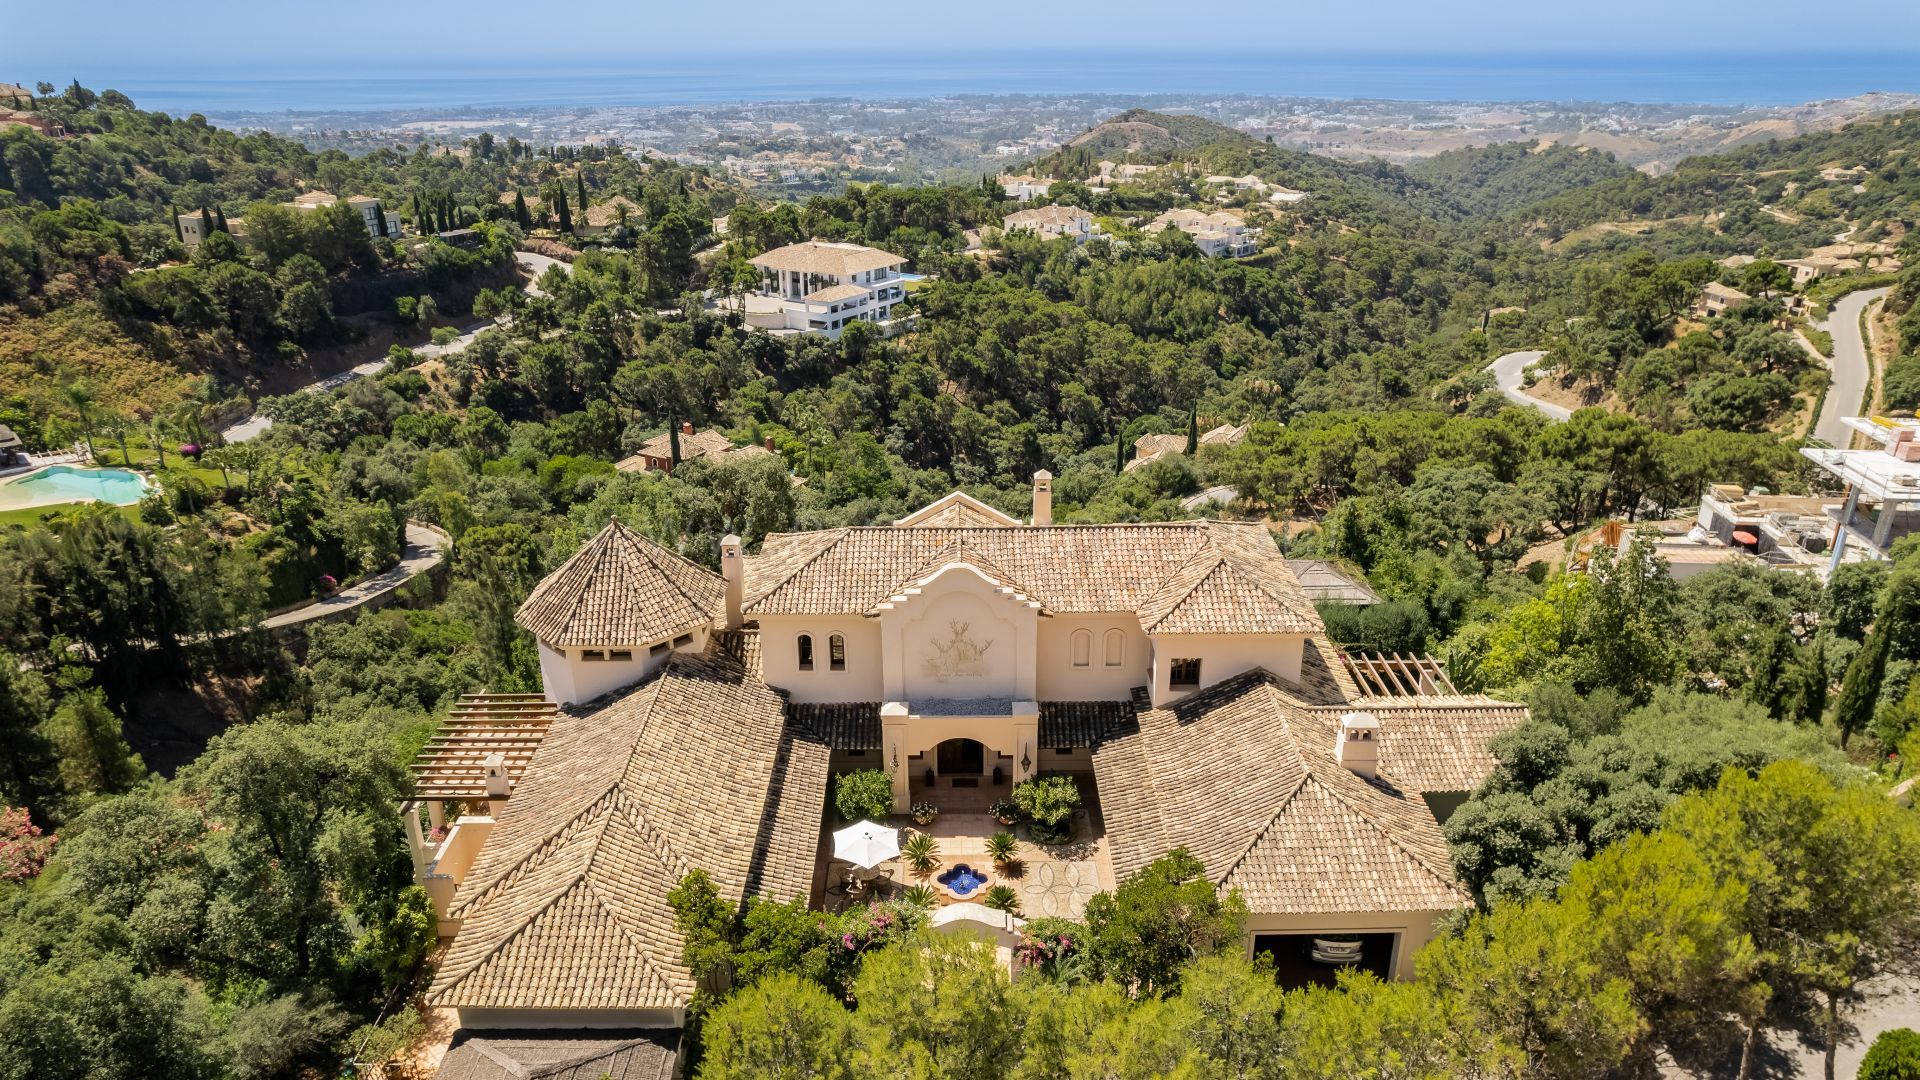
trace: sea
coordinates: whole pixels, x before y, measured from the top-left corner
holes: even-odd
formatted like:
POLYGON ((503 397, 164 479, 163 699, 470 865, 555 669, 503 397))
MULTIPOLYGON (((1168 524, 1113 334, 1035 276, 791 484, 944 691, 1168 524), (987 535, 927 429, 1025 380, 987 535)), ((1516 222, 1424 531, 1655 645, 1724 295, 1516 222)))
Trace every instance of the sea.
POLYGON ((654 106, 826 99, 888 100, 975 95, 1205 94, 1406 101, 1569 102, 1778 106, 1878 91, 1920 92, 1920 52, 1788 53, 1720 52, 1633 55, 1508 53, 1338 54, 1123 52, 992 54, 968 50, 938 56, 691 54, 578 63, 415 66, 399 74, 391 64, 359 71, 337 68, 307 76, 280 70, 196 71, 191 79, 161 71, 82 74, 89 86, 120 89, 145 108, 216 115, 281 112, 654 106))

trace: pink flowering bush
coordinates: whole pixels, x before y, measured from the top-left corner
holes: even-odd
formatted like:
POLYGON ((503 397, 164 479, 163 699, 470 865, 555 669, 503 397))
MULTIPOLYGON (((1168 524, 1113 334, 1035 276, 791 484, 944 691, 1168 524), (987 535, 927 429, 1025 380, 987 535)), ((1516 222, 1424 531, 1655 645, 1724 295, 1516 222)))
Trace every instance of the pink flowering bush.
POLYGON ((37 876, 47 861, 57 840, 56 836, 43 834, 42 830, 33 824, 26 808, 0 807, 0 881, 24 882, 37 876))
POLYGON ((1055 918, 1037 918, 1028 921, 1014 950, 1015 961, 1024 968, 1038 971, 1055 980, 1072 981, 1085 960, 1086 927, 1071 920, 1055 918))

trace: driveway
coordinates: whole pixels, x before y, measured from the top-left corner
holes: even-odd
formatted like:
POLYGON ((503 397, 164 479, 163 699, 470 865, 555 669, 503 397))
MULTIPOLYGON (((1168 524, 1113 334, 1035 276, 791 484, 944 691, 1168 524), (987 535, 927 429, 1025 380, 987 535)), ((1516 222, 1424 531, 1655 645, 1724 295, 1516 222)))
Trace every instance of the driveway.
POLYGON ((387 570, 362 580, 351 587, 306 605, 263 620, 261 625, 269 631, 324 618, 344 610, 354 608, 395 589, 411 579, 432 569, 445 560, 447 537, 437 531, 409 521, 406 525, 406 544, 398 563, 387 570))
MULTIPOLYGON (((375 358, 346 370, 301 386, 290 392, 332 390, 357 379, 375 375, 386 368, 389 360, 384 353, 375 358)), ((476 320, 463 327, 460 335, 453 341, 444 345, 428 344, 411 350, 422 359, 432 359, 457 353, 469 346, 480 333, 496 325, 492 320, 476 320)), ((532 275, 523 289, 530 296, 544 295, 537 285, 539 277, 554 265, 566 268, 568 264, 550 257, 529 252, 515 252, 516 261, 532 275)), ((257 413, 246 420, 224 429, 221 433, 226 442, 242 442, 256 437, 273 425, 270 417, 257 413)))
POLYGON ((1821 413, 1811 434, 1832 446, 1844 448, 1850 444, 1853 434, 1842 422, 1843 417, 1859 415, 1871 380, 1871 365, 1868 351, 1860 331, 1861 313, 1887 295, 1891 288, 1883 287, 1846 294, 1833 304, 1827 321, 1822 328, 1828 331, 1833 339, 1834 355, 1830 365, 1831 381, 1821 413))
POLYGON ((1528 350, 1508 353, 1495 359, 1487 369, 1495 376, 1497 388, 1511 401, 1524 407, 1536 409, 1552 419, 1564 421, 1570 418, 1572 410, 1528 395, 1521 387, 1523 370, 1543 358, 1545 354, 1543 350, 1528 350))

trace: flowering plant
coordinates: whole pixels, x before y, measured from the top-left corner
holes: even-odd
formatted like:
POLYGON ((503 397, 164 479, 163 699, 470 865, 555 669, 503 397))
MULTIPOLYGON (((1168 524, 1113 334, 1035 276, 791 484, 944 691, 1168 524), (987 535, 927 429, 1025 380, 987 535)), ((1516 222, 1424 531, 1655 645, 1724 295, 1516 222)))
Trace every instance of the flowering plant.
POLYGON ((43 834, 42 830, 32 823, 27 809, 0 807, 0 881, 23 882, 37 876, 49 857, 58 837, 43 834))
POLYGON ((915 823, 922 826, 930 825, 938 816, 939 810, 933 803, 923 801, 914 803, 911 808, 911 816, 915 823))
POLYGON ((197 459, 202 453, 203 449, 201 445, 193 443, 185 443, 178 446, 178 453, 184 456, 197 459))
POLYGON ((1037 918, 1029 921, 1013 950, 1016 961, 1026 968, 1038 970, 1056 979, 1067 978, 1078 964, 1075 958, 1081 951, 1085 927, 1067 919, 1037 918))

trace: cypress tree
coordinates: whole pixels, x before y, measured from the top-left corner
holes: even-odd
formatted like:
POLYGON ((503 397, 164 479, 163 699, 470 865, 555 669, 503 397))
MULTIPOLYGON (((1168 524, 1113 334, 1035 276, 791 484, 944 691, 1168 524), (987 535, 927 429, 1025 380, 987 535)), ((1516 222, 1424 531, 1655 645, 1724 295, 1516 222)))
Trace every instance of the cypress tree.
POLYGON ((176 239, 184 243, 184 235, 179 221, 180 213, 177 207, 170 204, 169 209, 169 214, 176 232, 176 239))
POLYGON ((515 219, 522 229, 530 229, 532 225, 532 218, 522 192, 515 191, 514 211, 515 219))
POLYGON ((671 417, 669 417, 669 437, 670 459, 671 465, 677 467, 681 461, 681 447, 678 423, 671 417))
POLYGON ((1190 410, 1188 433, 1185 454, 1190 457, 1196 454, 1199 446, 1199 431, 1197 419, 1197 405, 1190 410))
POLYGON ((390 235, 386 221, 383 203, 377 202, 375 207, 377 232, 378 236, 385 238, 390 235))
POLYGON ((576 171, 577 191, 577 205, 584 214, 590 203, 584 177, 584 168, 576 171))
POLYGON ((1115 462, 1116 466, 1116 475, 1124 472, 1129 459, 1124 431, 1116 434, 1116 442, 1115 446, 1116 456, 1115 462))
POLYGON ((220 232, 227 233, 231 233, 222 208, 215 207, 215 226, 220 232))
POLYGON ((204 206, 200 207, 201 227, 201 237, 203 241, 213 233, 214 229, 212 216, 204 206))
POLYGON ((561 232, 570 234, 573 230, 572 221, 564 185, 560 185, 556 190, 556 204, 559 228, 561 232))
POLYGON ((1879 698, 1889 652, 1891 635, 1887 626, 1876 627, 1850 662, 1843 681, 1840 700, 1836 708, 1836 722, 1840 729, 1841 747, 1845 749, 1852 734, 1867 727, 1871 721, 1879 698))

